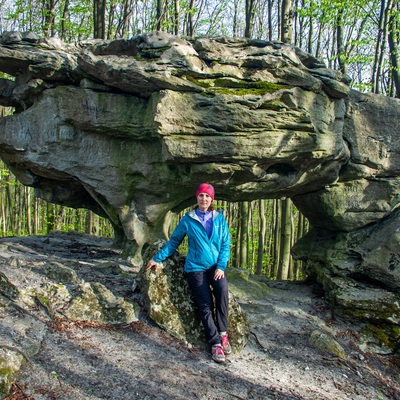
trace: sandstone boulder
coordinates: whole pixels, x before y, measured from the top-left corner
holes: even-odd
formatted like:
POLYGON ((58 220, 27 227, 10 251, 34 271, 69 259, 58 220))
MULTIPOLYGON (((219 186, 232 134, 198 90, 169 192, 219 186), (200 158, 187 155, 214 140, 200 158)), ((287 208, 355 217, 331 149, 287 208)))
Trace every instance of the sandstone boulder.
MULTIPOLYGON (((333 289, 337 277, 379 288, 396 297, 400 283, 396 268, 398 262, 396 220, 399 201, 400 105, 398 99, 362 93, 349 89, 349 77, 325 67, 321 61, 295 47, 278 42, 234 38, 182 38, 160 33, 138 35, 130 39, 87 41, 70 45, 57 39, 39 39, 11 33, 0 40, 0 71, 16 76, 14 81, 2 80, 1 105, 15 107, 15 113, 0 119, 0 156, 23 183, 35 188, 36 195, 50 201, 75 207, 85 207, 108 218, 115 228, 115 241, 129 253, 131 264, 139 269, 143 264, 143 248, 168 234, 172 215, 194 202, 193 194, 200 181, 213 181, 219 199, 233 201, 291 197, 298 208, 310 220, 313 230, 293 249, 294 256, 305 261, 310 275, 321 281, 335 308, 341 298, 333 289)), ((398 327, 397 319, 387 320, 395 331, 398 327)))
MULTIPOLYGON (((146 306, 153 321, 180 340, 192 344, 204 346, 205 340, 204 331, 192 296, 184 275, 183 268, 184 259, 177 254, 163 262, 162 267, 148 271, 143 267, 139 275, 140 288, 145 297, 146 306)), ((229 327, 228 332, 233 353, 239 353, 247 343, 250 331, 246 316, 231 291, 229 297, 229 327)), ((150 258, 164 242, 159 242, 154 246, 150 246, 146 251, 146 256, 150 258)), ((230 269, 227 274, 229 280, 230 269)))

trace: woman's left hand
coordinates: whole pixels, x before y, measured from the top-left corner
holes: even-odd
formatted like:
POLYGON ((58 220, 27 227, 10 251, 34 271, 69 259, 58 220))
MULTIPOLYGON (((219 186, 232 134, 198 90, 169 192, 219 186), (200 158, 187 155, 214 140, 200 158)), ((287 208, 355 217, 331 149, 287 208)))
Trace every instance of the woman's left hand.
POLYGON ((217 280, 224 278, 224 271, 220 270, 221 269, 217 269, 215 270, 214 279, 217 280))

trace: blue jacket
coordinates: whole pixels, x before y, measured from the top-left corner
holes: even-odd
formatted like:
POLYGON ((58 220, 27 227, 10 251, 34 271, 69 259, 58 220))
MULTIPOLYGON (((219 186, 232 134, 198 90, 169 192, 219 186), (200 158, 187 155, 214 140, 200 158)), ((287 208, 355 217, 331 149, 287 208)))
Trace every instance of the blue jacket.
POLYGON ((199 272, 204 271, 215 265, 221 270, 225 271, 230 255, 230 232, 226 221, 222 213, 214 210, 213 213, 213 229, 210 239, 208 236, 205 229, 194 211, 187 212, 178 224, 166 245, 153 257, 154 261, 161 262, 174 253, 186 235, 188 236, 188 253, 186 257, 184 268, 185 272, 199 272))

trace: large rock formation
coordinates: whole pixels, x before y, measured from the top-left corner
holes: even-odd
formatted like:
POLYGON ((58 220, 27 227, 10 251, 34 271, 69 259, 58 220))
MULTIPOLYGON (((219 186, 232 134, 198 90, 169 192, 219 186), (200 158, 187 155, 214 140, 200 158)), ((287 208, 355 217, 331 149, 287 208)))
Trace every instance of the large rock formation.
POLYGON ((347 77, 325 67, 322 62, 294 47, 276 42, 242 39, 213 38, 184 39, 159 33, 112 41, 95 40, 68 45, 55 39, 43 40, 27 34, 7 33, 0 38, 0 70, 14 76, 15 80, 1 79, 0 105, 15 107, 15 113, 0 120, 0 156, 23 183, 35 187, 38 197, 75 207, 86 207, 109 218, 115 227, 117 240, 130 247, 134 263, 141 264, 143 245, 153 242, 168 231, 170 211, 178 211, 193 203, 193 194, 199 182, 205 180, 213 182, 219 199, 233 201, 290 196, 314 228, 294 249, 294 256, 306 260, 309 274, 322 283, 337 312, 389 327, 384 333, 393 343, 399 326, 398 291, 399 286, 398 217, 400 163, 399 152, 400 105, 398 100, 350 90, 347 77))

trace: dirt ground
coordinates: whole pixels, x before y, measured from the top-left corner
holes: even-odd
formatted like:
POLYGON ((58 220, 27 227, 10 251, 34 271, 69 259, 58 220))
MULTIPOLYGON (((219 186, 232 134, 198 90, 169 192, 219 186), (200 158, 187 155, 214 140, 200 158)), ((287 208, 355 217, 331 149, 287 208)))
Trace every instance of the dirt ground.
MULTIPOLYGON (((333 318, 317 287, 309 284, 269 282, 273 293, 262 301, 252 299, 251 292, 238 301, 246 313, 252 328, 248 343, 240 355, 230 355, 226 364, 217 364, 211 360, 207 349, 194 347, 178 341, 150 322, 143 311, 138 322, 122 326, 105 326, 88 322, 72 322, 64 320, 50 320, 39 351, 25 365, 12 388, 12 392, 7 399, 64 400, 94 400, 105 399, 122 400, 145 399, 375 399, 400 399, 400 370, 396 365, 397 359, 390 355, 367 352, 355 327, 333 318), (329 332, 344 349, 347 358, 342 359, 318 348, 310 341, 311 333, 316 331, 329 332)), ((17 257, 33 262, 50 257, 61 262, 72 259, 89 263, 94 260, 120 260, 119 252, 108 250, 109 242, 80 235, 60 235, 57 241, 44 238, 9 238, 0 240, 0 259, 5 260, 17 257), (71 242, 76 250, 71 252, 71 242)))

